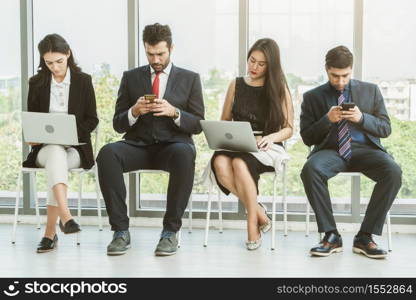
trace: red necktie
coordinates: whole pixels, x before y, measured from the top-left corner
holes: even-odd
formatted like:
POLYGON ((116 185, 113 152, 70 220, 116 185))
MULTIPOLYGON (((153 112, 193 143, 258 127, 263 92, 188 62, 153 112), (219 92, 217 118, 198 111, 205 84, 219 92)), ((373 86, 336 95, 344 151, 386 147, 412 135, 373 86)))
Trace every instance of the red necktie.
POLYGON ((159 99, 159 76, 161 72, 155 72, 155 76, 156 75, 153 82, 152 88, 153 94, 155 94, 157 99, 158 97, 159 99))

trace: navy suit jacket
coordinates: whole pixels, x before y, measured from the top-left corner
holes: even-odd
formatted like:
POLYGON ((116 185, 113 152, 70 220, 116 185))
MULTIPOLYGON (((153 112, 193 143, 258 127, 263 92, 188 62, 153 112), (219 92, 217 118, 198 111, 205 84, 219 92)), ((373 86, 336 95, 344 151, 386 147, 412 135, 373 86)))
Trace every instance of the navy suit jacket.
MULTIPOLYGON (((333 101, 333 96, 329 82, 308 91, 303 96, 303 102, 301 107, 300 126, 300 133, 304 143, 308 146, 314 146, 311 154, 322 149, 329 148, 329 143, 330 132, 337 129, 337 123, 330 123, 327 113, 332 106, 336 105, 333 101)), ((350 123, 366 135, 370 142, 382 150, 386 151, 380 142, 380 138, 388 137, 391 133, 391 126, 389 117, 385 107, 384 100, 377 85, 352 79, 351 82, 351 99, 358 107, 363 115, 363 119, 360 124, 350 123)))

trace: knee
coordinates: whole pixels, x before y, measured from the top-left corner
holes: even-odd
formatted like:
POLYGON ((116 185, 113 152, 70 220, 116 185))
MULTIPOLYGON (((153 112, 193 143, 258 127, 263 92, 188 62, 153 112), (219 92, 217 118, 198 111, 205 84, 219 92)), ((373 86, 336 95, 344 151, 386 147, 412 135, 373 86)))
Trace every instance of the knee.
POLYGON ((321 173, 318 165, 313 161, 308 160, 304 165, 302 169, 300 177, 301 177, 302 181, 304 181, 313 176, 314 175, 319 174, 321 173))
POLYGON ((195 159, 195 153, 191 145, 190 145, 183 143, 176 143, 170 146, 170 153, 171 155, 170 159, 174 162, 176 162, 182 165, 189 166, 189 165, 194 163, 195 159))
POLYGON ((228 162, 226 158, 223 156, 218 156, 214 158, 213 163, 214 168, 216 172, 223 172, 227 167, 228 162))
POLYGON ((42 148, 41 151, 46 151, 47 153, 48 158, 55 157, 61 155, 66 155, 66 152, 64 147, 60 145, 56 145, 50 144, 51 145, 47 145, 42 148))
POLYGON ((397 163, 393 162, 389 165, 388 170, 387 177, 391 180, 401 185, 402 177, 402 171, 400 167, 397 163))
POLYGON ((232 167, 234 171, 235 176, 238 176, 242 174, 246 171, 248 170, 247 167, 246 163, 241 159, 239 158, 234 158, 232 161, 232 167))
POLYGON ((230 163, 228 159, 222 156, 218 156, 214 158, 213 164, 217 177, 224 177, 228 175, 229 175, 230 167, 232 167, 228 164, 230 163))
POLYGON ((100 150, 97 156, 96 160, 98 165, 102 165, 106 161, 113 158, 115 153, 113 144, 105 144, 100 150))

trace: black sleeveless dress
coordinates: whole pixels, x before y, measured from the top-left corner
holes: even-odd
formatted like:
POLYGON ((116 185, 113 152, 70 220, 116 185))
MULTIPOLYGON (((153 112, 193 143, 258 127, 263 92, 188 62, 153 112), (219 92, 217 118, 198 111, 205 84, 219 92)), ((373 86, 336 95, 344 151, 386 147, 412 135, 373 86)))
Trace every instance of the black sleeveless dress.
MULTIPOLYGON (((233 121, 245 121, 250 122, 253 131, 258 131, 263 132, 265 125, 266 114, 268 109, 267 105, 262 96, 263 87, 256 87, 248 85, 245 81, 243 77, 236 78, 235 95, 232 110, 233 121)), ((211 168, 214 173, 217 182, 222 192, 227 195, 231 192, 219 183, 213 164, 216 156, 220 155, 224 155, 231 158, 240 158, 245 162, 256 185, 257 190, 257 194, 259 193, 258 188, 258 181, 261 173, 274 171, 273 167, 264 165, 249 153, 243 152, 219 151, 215 151, 211 161, 211 168)), ((262 133, 257 134, 262 136, 262 133)))

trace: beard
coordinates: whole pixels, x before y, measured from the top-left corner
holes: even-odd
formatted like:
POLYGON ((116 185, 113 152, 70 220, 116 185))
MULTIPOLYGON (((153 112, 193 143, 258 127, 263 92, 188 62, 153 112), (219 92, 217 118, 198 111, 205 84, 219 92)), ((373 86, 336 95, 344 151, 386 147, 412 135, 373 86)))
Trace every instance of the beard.
POLYGON ((165 64, 156 63, 152 64, 151 65, 151 66, 155 71, 160 72, 162 71, 169 65, 170 61, 170 57, 169 57, 166 62, 165 64))

